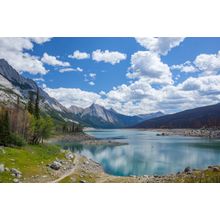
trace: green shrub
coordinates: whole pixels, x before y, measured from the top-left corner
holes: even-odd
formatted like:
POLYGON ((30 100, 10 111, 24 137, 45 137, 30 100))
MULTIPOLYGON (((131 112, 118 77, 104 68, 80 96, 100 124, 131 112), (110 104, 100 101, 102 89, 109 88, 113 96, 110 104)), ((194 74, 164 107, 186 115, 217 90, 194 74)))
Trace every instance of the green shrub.
POLYGON ((9 143, 7 144, 18 146, 24 146, 26 143, 25 139, 22 137, 16 134, 12 133, 11 135, 10 133, 9 143))

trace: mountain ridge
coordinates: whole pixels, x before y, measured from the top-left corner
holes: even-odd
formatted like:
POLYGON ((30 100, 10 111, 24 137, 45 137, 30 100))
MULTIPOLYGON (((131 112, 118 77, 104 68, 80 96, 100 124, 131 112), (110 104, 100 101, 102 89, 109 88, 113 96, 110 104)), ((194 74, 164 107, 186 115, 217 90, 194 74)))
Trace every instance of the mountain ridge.
POLYGON ((220 125, 220 103, 217 103, 217 104, 205 106, 200 107, 186 110, 176 113, 167 115, 152 119, 147 120, 136 125, 132 127, 135 128, 194 128, 213 127, 219 127, 220 125))

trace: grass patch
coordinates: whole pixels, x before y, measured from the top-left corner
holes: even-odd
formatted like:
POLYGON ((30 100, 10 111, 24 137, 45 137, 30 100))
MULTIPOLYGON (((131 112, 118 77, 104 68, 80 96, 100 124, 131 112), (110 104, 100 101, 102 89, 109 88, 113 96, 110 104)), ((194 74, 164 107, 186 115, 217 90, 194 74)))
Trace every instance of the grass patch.
MULTIPOLYGON (((7 167, 10 169, 15 168, 21 171, 22 173, 22 179, 28 179, 36 175, 48 175, 48 173, 46 165, 50 163, 56 159, 56 158, 60 159, 64 159, 65 157, 64 153, 61 153, 60 147, 58 146, 40 145, 27 145, 29 146, 19 147, 6 147, 2 149, 4 150, 0 150, 0 163, 2 163, 7 167)), ((0 182, 12 182, 14 178, 9 172, 4 172, 0 174, 0 182)))

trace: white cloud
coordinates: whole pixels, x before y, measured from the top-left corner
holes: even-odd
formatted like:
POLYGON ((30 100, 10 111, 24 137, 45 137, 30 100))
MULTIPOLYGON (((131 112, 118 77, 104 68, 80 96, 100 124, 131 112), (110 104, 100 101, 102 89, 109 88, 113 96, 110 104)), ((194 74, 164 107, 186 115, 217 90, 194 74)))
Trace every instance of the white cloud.
POLYGON ((137 78, 141 78, 143 77, 148 80, 149 83, 170 84, 174 83, 173 82, 172 77, 172 73, 171 73, 168 65, 162 62, 159 56, 149 51, 139 51, 135 53, 134 53, 131 58, 131 64, 130 71, 132 71, 127 74, 127 77, 133 79, 137 78))
POLYGON ((189 73, 199 72, 198 71, 198 69, 189 61, 184 62, 186 63, 176 65, 172 65, 170 68, 172 69, 170 70, 180 70, 180 72, 189 73))
POLYGON ((217 52, 219 53, 213 54, 201 54, 197 56, 194 62, 194 63, 198 69, 204 73, 206 75, 211 75, 219 73, 220 69, 220 51, 217 52))
POLYGON ((90 58, 90 54, 89 54, 85 52, 81 52, 78 50, 77 50, 73 52, 74 53, 68 56, 70 58, 81 60, 82 59, 86 59, 90 58))
POLYGON ((67 67, 71 65, 67 62, 64 62, 59 60, 54 56, 49 55, 46 53, 44 53, 42 58, 41 61, 49 65, 54 66, 60 66, 67 67))
POLYGON ((76 69, 72 68, 63 68, 59 70, 60 73, 69 72, 81 72, 84 70, 78 67, 76 69))
POLYGON ((39 57, 28 54, 28 50, 32 50, 34 46, 34 43, 41 44, 49 40, 47 37, 47 39, 35 38, 0 38, 0 58, 3 58, 8 61, 10 65, 11 65, 19 72, 28 72, 32 74, 45 74, 48 72, 43 65, 43 64, 39 58, 39 57))
POLYGON ((136 38, 136 40, 140 45, 149 50, 156 53, 161 55, 165 55, 173 48, 179 46, 179 45, 184 39, 185 38, 177 37, 145 37, 147 38, 141 37, 143 38, 136 38))
POLYGON ((50 88, 45 88, 45 90, 50 96, 55 98, 62 104, 67 107, 71 107, 69 106, 74 105, 84 108, 85 108, 96 102, 100 97, 101 96, 97 94, 92 92, 84 91, 78 88, 58 88, 54 89, 50 88))
POLYGON ((95 84, 92 80, 91 82, 90 80, 89 85, 94 86, 95 84))
POLYGON ((83 72, 83 69, 79 67, 77 67, 76 70, 80 72, 83 72))
POLYGON ((41 77, 39 78, 34 78, 33 80, 37 82, 41 82, 40 81, 44 82, 45 80, 41 77))
POLYGON ((95 51, 93 51, 92 55, 92 59, 98 62, 102 62, 100 61, 107 63, 111 63, 113 65, 121 62, 121 61, 126 59, 127 57, 127 55, 123 53, 121 53, 117 51, 110 51, 108 50, 102 51, 99 49, 95 51))
POLYGON ((96 75, 96 73, 90 73, 89 76, 93 79, 95 79, 96 75))
POLYGON ((52 39, 51 38, 45 37, 31 37, 30 39, 34 42, 38 44, 42 44, 46 42, 48 42, 52 39))

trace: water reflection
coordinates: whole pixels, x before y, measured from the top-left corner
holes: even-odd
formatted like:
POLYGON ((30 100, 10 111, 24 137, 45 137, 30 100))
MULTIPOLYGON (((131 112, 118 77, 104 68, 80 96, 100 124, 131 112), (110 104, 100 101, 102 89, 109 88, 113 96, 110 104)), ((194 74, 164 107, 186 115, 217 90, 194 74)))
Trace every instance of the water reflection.
MULTIPOLYGON (((78 152, 102 164, 106 172, 115 175, 120 175, 124 176, 133 175, 162 175, 170 173, 175 173, 182 170, 186 167, 189 166, 193 168, 203 168, 213 164, 220 164, 220 141, 211 140, 204 138, 173 136, 158 136, 153 132, 133 130, 112 130, 106 130, 87 132, 87 133, 95 136, 101 138, 123 137, 122 142, 126 141, 130 145, 118 146, 119 147, 105 146, 89 147, 73 144, 70 146, 65 146, 66 149, 70 149, 76 152, 78 152)), ((116 140, 120 142, 120 139, 116 140)))

